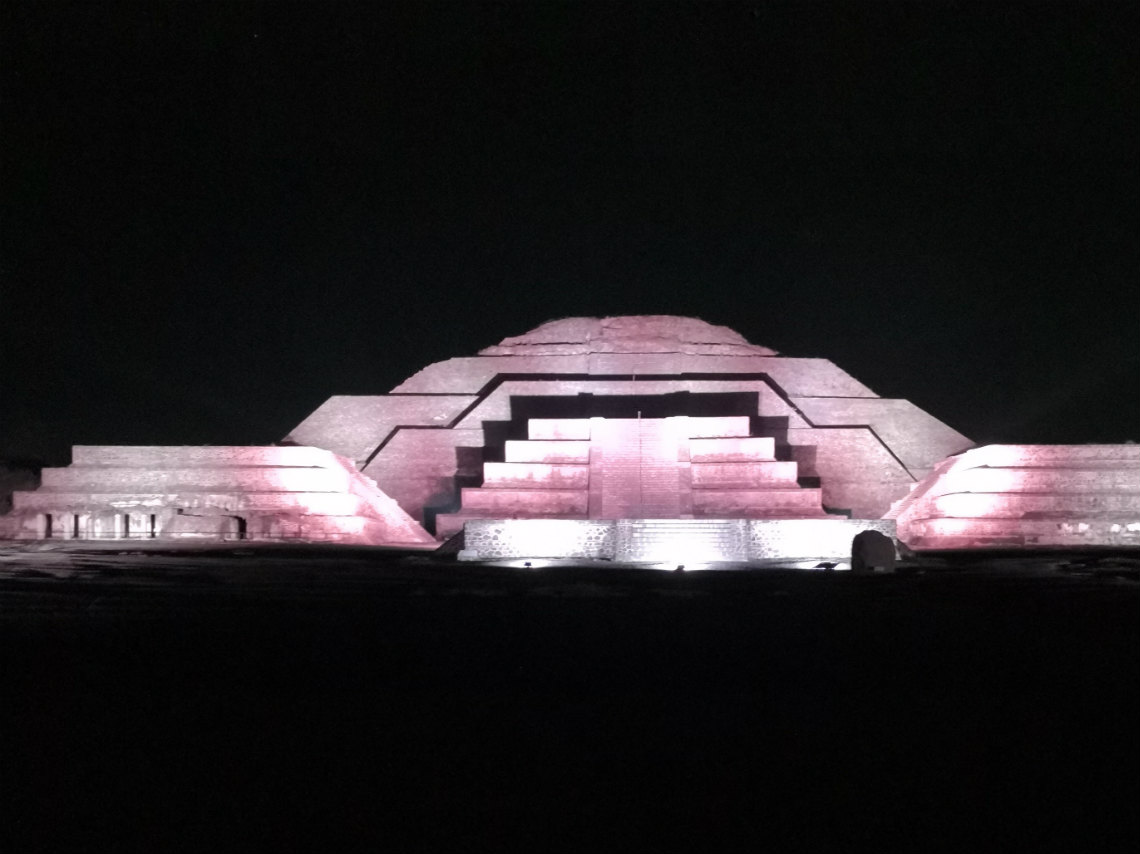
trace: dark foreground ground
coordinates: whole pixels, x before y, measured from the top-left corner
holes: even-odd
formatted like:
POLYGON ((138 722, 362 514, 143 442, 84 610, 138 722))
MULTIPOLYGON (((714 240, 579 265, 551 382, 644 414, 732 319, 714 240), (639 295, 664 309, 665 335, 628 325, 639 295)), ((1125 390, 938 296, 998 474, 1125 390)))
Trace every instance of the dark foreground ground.
POLYGON ((423 557, 283 551, 267 556, 248 554, 64 555, 0 552, 0 850, 35 850, 554 850, 898 850, 1140 850, 1140 585, 1134 562, 1058 567, 1057 562, 958 564, 871 578, 823 572, 665 572, 586 569, 514 570, 434 563, 423 557))

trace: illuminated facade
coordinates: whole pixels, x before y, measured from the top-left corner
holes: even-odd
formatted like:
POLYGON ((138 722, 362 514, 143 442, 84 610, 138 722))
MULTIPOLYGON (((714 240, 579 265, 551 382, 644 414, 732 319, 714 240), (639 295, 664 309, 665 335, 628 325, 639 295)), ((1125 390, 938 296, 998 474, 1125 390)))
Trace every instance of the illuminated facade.
POLYGON ((467 528, 467 557, 592 557, 621 560, 693 559, 754 561, 770 557, 843 557, 858 529, 894 532, 914 549, 1140 545, 1140 450, 1135 446, 973 448, 969 439, 906 401, 881 397, 825 359, 782 356, 735 333, 690 317, 642 316, 559 319, 479 352, 428 366, 385 395, 332 397, 272 448, 76 448, 72 467, 46 470, 40 490, 15 494, 9 537, 297 540, 433 547, 467 528))

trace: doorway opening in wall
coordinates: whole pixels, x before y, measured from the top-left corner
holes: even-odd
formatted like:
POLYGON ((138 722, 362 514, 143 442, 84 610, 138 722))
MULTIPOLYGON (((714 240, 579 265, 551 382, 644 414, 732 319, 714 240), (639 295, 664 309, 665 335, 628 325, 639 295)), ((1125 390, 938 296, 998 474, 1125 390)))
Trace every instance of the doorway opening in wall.
POLYGON ((44 538, 53 538, 53 516, 49 513, 45 513, 43 516, 43 534, 44 538))
POLYGON ((121 536, 124 538, 129 538, 131 533, 130 526, 130 513, 125 513, 121 515, 121 536))
POLYGON ((243 540, 247 539, 247 520, 243 517, 237 516, 235 517, 237 530, 237 537, 239 540, 243 540))
POLYGON ((77 514, 72 514, 72 529, 71 533, 73 539, 78 539, 80 536, 80 515, 76 513, 77 514))
POLYGON ((149 538, 156 538, 156 514, 149 514, 148 531, 149 538))

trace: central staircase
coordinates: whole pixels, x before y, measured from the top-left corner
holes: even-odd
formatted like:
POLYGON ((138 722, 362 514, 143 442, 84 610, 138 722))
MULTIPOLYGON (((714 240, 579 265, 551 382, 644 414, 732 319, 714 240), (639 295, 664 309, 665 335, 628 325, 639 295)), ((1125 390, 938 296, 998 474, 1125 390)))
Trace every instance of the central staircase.
POLYGON ((820 488, 800 486, 796 461, 776 460, 773 438, 751 436, 748 416, 706 417, 677 416, 664 418, 529 419, 526 440, 507 440, 501 462, 485 462, 483 485, 462 488, 460 511, 437 516, 436 536, 445 538, 460 530, 468 519, 566 519, 704 522, 708 527, 695 525, 648 527, 636 536, 647 545, 630 548, 655 554, 674 549, 649 545, 650 540, 705 542, 713 552, 736 553, 726 520, 827 519, 820 488))
POLYGON ((590 468, 590 480, 600 482, 598 506, 590 505, 591 518, 620 519, 643 518, 679 518, 682 514, 678 462, 679 436, 674 424, 667 419, 608 419, 599 422, 593 432, 590 468))

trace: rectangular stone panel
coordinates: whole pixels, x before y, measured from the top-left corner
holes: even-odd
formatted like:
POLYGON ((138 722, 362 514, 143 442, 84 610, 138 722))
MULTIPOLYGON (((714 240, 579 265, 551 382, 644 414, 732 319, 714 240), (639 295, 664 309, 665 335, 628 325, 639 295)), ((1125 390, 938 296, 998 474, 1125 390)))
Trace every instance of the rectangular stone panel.
POLYGON ((510 520, 469 520, 464 527, 464 549, 459 556, 460 560, 488 560, 508 558, 551 558, 612 559, 615 549, 614 523, 606 521, 528 519, 510 520))
POLYGON ((663 562, 679 565, 709 562, 742 562, 747 560, 747 550, 744 519, 627 519, 616 521, 616 545, 615 560, 633 562, 663 562))
POLYGON ((896 535, 895 522, 887 520, 850 520, 834 519, 784 520, 775 521, 755 520, 748 523, 748 550, 750 560, 816 559, 841 562, 850 560, 854 536, 863 530, 875 530, 894 540, 896 535))

